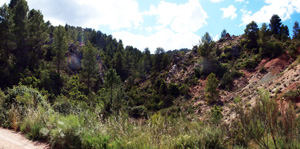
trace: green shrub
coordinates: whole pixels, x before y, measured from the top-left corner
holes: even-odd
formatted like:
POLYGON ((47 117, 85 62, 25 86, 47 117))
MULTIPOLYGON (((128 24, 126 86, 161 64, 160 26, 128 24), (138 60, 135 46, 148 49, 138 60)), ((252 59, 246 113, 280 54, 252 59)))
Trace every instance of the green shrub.
POLYGON ((214 73, 212 73, 207 77, 207 81, 205 89, 205 94, 206 100, 209 104, 213 104, 213 103, 217 102, 217 98, 219 97, 219 91, 217 90, 219 82, 214 73))
POLYGON ((110 136, 102 134, 96 133, 95 132, 86 130, 86 132, 85 130, 81 136, 82 145, 81 148, 86 149, 94 149, 105 148, 109 148, 109 144, 110 136))
POLYGON ((238 97, 234 97, 233 102, 236 104, 240 102, 242 100, 240 96, 236 96, 238 97))
POLYGON ((300 96, 300 90, 290 90, 286 92, 285 92, 283 96, 284 99, 289 101, 293 101, 298 97, 300 96))
POLYGON ((196 67, 194 69, 195 76, 198 78, 202 77, 201 76, 201 73, 200 68, 196 67))
POLYGON ((268 42, 267 43, 265 46, 265 48, 262 48, 262 46, 259 50, 259 52, 262 58, 267 57, 274 58, 281 55, 284 51, 284 47, 282 43, 277 41, 272 40, 268 42))
POLYGON ((69 115, 65 116, 58 116, 55 122, 55 124, 56 128, 52 129, 50 135, 51 133, 51 139, 50 141, 53 147, 66 148, 77 148, 81 146, 82 144, 81 139, 81 135, 82 131, 81 130, 84 123, 84 119, 77 117, 79 116, 73 115, 69 115))
POLYGON ((233 78, 230 72, 229 71, 225 73, 222 78, 220 82, 220 86, 218 86, 222 89, 231 90, 233 86, 233 78))
POLYGON ((181 95, 188 95, 189 93, 189 86, 185 84, 181 84, 180 88, 179 86, 179 91, 181 95))
POLYGON ((147 115, 148 110, 147 109, 144 105, 140 105, 142 106, 135 106, 131 108, 130 107, 129 115, 135 118, 143 118, 144 116, 144 119, 147 115))
POLYGON ((210 114, 211 122, 215 124, 219 123, 223 116, 222 114, 222 110, 221 107, 214 105, 215 106, 211 109, 210 114))
POLYGON ((34 77, 27 77, 23 79, 20 80, 20 83, 23 85, 30 86, 28 87, 36 88, 40 86, 40 80, 33 76, 34 77))
POLYGON ((180 94, 179 90, 178 85, 171 83, 168 85, 169 94, 170 94, 175 97, 176 97, 180 94))

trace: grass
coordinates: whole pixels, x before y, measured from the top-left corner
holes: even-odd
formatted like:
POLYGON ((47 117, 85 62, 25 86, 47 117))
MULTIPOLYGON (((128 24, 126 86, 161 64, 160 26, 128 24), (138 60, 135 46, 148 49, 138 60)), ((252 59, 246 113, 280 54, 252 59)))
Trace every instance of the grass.
MULTIPOLYGON (((282 113, 275 108, 279 106, 274 102, 269 102, 269 96, 261 93, 261 96, 253 110, 239 111, 241 103, 238 98, 235 99, 237 106, 237 111, 239 114, 236 120, 232 122, 231 126, 219 122, 221 111, 217 106, 211 113, 211 120, 205 121, 200 121, 196 119, 188 119, 179 113, 176 117, 169 116, 165 116, 159 112, 152 115, 145 119, 134 119, 129 117, 128 114, 120 112, 116 115, 112 115, 104 118, 100 111, 104 108, 88 108, 72 111, 65 114, 55 110, 55 108, 44 103, 31 106, 25 110, 22 107, 27 105, 16 105, 12 104, 11 107, 1 120, 2 125, 19 130, 27 134, 27 137, 34 140, 42 140, 50 143, 52 148, 86 148, 90 149, 97 148, 231 148, 254 147, 265 147, 274 148, 276 143, 277 147, 281 147, 285 144, 292 148, 299 147, 299 139, 297 139, 299 132, 297 126, 299 126, 300 122, 295 115, 293 108, 288 108, 286 112, 282 113), (254 123, 249 120, 258 120, 254 123), (271 126, 265 124, 272 124, 271 126)), ((24 97, 15 92, 18 96, 17 100, 21 100, 24 104, 24 98, 28 98, 26 93, 24 97)), ((14 98, 8 95, 3 98, 14 98)), ((40 102, 44 100, 42 96, 40 102)), ((4 104, 0 105, 5 108, 4 104)))

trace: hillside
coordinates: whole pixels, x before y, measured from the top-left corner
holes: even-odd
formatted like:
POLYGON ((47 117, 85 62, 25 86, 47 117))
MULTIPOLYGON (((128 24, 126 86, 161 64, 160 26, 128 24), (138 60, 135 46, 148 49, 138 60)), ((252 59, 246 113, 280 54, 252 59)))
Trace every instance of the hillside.
POLYGON ((124 46, 122 40, 117 41, 114 37, 93 29, 72 26, 67 24, 63 26, 53 26, 49 21, 45 22, 41 11, 29 9, 26 0, 12 0, 11 4, 0 6, 0 126, 24 133, 28 139, 43 141, 50 144, 51 148, 300 148, 299 132, 300 120, 299 114, 300 110, 300 28, 296 21, 293 30, 294 35, 289 35, 289 28, 281 22, 279 15, 273 15, 268 25, 264 22, 260 28, 254 20, 247 25, 242 35, 237 36, 231 35, 224 30, 221 37, 218 41, 213 41, 211 36, 207 31, 202 37, 198 44, 185 49, 166 51, 159 46, 153 54, 147 47, 143 51, 132 46, 124 46))

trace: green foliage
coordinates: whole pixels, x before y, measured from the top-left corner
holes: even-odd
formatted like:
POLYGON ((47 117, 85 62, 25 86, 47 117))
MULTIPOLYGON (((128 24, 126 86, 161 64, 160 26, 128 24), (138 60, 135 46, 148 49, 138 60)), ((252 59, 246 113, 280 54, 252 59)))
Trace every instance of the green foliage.
POLYGON ((54 30, 54 37, 52 53, 56 56, 53 59, 54 62, 57 68, 57 71, 60 75, 60 68, 64 65, 65 55, 68 49, 66 33, 65 28, 62 26, 60 26, 54 30))
POLYGON ((235 133, 241 135, 240 140, 245 140, 241 142, 248 142, 251 140, 259 146, 263 148, 280 148, 289 147, 294 148, 297 146, 299 146, 298 139, 294 137, 297 130, 296 125, 297 121, 296 120, 296 116, 294 110, 292 106, 286 107, 281 106, 282 109, 279 110, 279 104, 274 100, 270 100, 270 94, 260 89, 260 97, 257 99, 254 107, 246 110, 242 108, 242 105, 240 104, 237 109, 237 115, 238 113, 237 122, 232 123, 234 124, 232 128, 235 133))
POLYGON ((225 38, 227 33, 228 32, 224 29, 221 33, 221 38, 225 38))
POLYGON ((207 77, 207 81, 205 89, 205 94, 206 100, 209 104, 213 104, 213 103, 217 102, 217 101, 219 97, 219 91, 217 90, 219 82, 214 73, 212 73, 207 77))
POLYGON ((107 89, 110 89, 110 102, 108 106, 110 108, 112 106, 113 102, 113 89, 117 87, 119 87, 117 86, 121 84, 121 82, 120 77, 119 77, 114 69, 109 69, 106 73, 105 77, 105 81, 104 83, 107 89))
POLYGON ((214 48, 214 42, 213 42, 211 37, 207 31, 203 36, 202 35, 201 41, 199 45, 199 52, 202 57, 206 57, 205 58, 210 56, 210 51, 211 53, 213 46, 214 48))
POLYGON ((229 91, 232 90, 233 86, 233 82, 234 78, 238 78, 242 76, 243 74, 241 72, 234 70, 230 70, 232 71, 228 71, 225 73, 220 81, 220 85, 219 87, 223 89, 225 89, 229 91))
POLYGON ((299 24, 296 20, 293 27, 293 39, 300 39, 300 29, 299 24))
POLYGON ((273 34, 274 34, 277 39, 280 39, 280 28, 282 23, 281 22, 281 18, 276 14, 274 14, 270 20, 270 22, 269 26, 270 30, 272 33, 273 34))
POLYGON ((76 148, 80 147, 82 143, 80 135, 81 133, 81 128, 84 123, 84 120, 75 115, 70 115, 66 116, 57 116, 55 122, 56 128, 51 130, 51 137, 52 135, 51 141, 50 141, 53 147, 72 148, 76 148))
POLYGON ((199 67, 195 67, 194 70, 195 76, 198 78, 202 77, 201 76, 201 71, 199 67))
POLYGON ((207 76, 211 73, 213 73, 217 74, 218 77, 222 77, 227 70, 227 67, 223 65, 219 62, 217 60, 209 59, 208 59, 205 58, 200 61, 201 68, 200 66, 200 72, 201 76, 207 77, 205 76, 207 76))
POLYGON ((169 89, 168 93, 175 97, 177 97, 180 93, 178 85, 171 83, 168 85, 168 91, 169 89))
POLYGON ((82 83, 80 83, 79 76, 77 75, 73 75, 75 76, 72 76, 68 82, 67 82, 65 90, 67 90, 69 95, 70 99, 75 100, 87 101, 87 97, 84 93, 84 91, 86 88, 84 84, 82 83))
POLYGON ((135 118, 145 118, 147 115, 148 111, 146 107, 142 105, 141 106, 137 106, 130 108, 129 115, 135 118))
POLYGON ((259 52, 261 56, 261 57, 265 58, 264 57, 276 58, 275 57, 279 56, 284 52, 284 48, 282 43, 281 42, 270 40, 272 41, 267 42, 265 46, 265 48, 260 48, 259 52))
POLYGON ((37 88, 40 86, 40 80, 33 76, 34 77, 27 77, 23 79, 21 79, 19 84, 22 84, 30 87, 37 88))
POLYGON ((90 44, 84 49, 83 53, 82 68, 84 76, 88 79, 88 92, 90 92, 90 83, 93 78, 95 78, 95 77, 99 71, 99 68, 96 57, 96 49, 90 44))
POLYGON ((48 45, 44 44, 47 42, 48 35, 46 31, 47 31, 46 24, 44 23, 43 16, 41 12, 41 11, 32 9, 34 10, 30 10, 29 15, 28 13, 29 27, 29 44, 31 49, 32 55, 31 57, 32 59, 31 65, 35 66, 36 65, 38 66, 40 62, 39 59, 43 57, 45 54, 46 46, 48 45))
POLYGON ((245 34, 244 34, 248 41, 247 45, 245 46, 250 49, 258 47, 257 46, 257 40, 259 35, 258 32, 259 31, 258 26, 256 23, 256 22, 253 21, 247 25, 245 30, 245 34))
MULTIPOLYGON (((163 69, 164 69, 162 64, 165 63, 164 60, 164 58, 165 52, 163 48, 157 48, 155 52, 154 58, 153 61, 153 65, 154 71, 159 72, 163 69)), ((166 58, 165 61, 167 60, 166 58)))
POLYGON ((234 97, 233 101, 235 104, 239 104, 237 103, 241 102, 241 100, 242 100, 240 96, 236 97, 234 97))
POLYGON ((181 84, 181 86, 179 88, 180 94, 183 95, 188 95, 189 93, 189 86, 185 84, 181 84))
POLYGON ((221 118, 222 120, 223 114, 222 116, 222 111, 221 107, 214 105, 215 106, 211 109, 210 114, 210 118, 212 123, 216 124, 220 123, 221 118))
POLYGON ((295 99, 299 97, 300 95, 300 89, 299 88, 295 90, 290 90, 284 93, 282 97, 286 100, 288 101, 292 101, 295 102, 295 99))

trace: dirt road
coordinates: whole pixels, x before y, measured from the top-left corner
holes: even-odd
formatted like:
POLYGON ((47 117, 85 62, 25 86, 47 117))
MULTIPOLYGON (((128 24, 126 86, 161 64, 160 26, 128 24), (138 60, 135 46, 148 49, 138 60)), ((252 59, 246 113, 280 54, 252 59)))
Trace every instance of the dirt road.
POLYGON ((31 141, 26 138, 23 134, 15 132, 15 131, 5 129, 1 128, 0 129, 0 149, 48 149, 49 147, 47 144, 36 142, 31 141))

